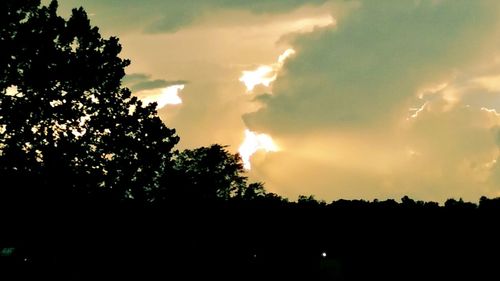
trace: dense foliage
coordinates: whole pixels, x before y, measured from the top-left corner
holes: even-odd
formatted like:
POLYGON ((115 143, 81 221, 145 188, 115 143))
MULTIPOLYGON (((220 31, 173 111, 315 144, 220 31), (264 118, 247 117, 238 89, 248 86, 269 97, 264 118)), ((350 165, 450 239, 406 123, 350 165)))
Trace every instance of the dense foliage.
POLYGON ((39 7, 39 1, 7 1, 0 2, 0 128, 0 177, 5 181, 1 192, 8 192, 17 199, 36 194, 35 198, 49 198, 69 193, 105 196, 117 199, 134 198, 138 200, 148 200, 148 193, 158 187, 158 178, 165 173, 170 165, 172 148, 178 141, 175 131, 166 127, 157 115, 154 104, 145 106, 125 88, 120 87, 125 68, 130 62, 117 57, 121 48, 116 38, 105 39, 100 36, 97 28, 90 25, 88 17, 82 8, 73 10, 71 17, 67 21, 56 14, 57 4, 54 0, 48 7, 39 7))

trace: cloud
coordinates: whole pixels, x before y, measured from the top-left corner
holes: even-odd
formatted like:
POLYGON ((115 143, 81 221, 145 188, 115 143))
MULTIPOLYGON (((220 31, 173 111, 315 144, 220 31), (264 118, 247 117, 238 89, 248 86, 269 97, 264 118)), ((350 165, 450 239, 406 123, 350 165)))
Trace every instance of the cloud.
POLYGON ((495 1, 360 1, 359 7, 332 27, 318 29, 308 34, 300 34, 286 37, 297 53, 286 62, 273 85, 273 94, 258 99, 263 105, 259 110, 245 115, 244 120, 249 129, 270 134, 280 144, 281 152, 267 155, 265 161, 254 161, 252 174, 266 183, 271 190, 293 198, 300 194, 309 193, 328 200, 342 198, 400 198, 406 194, 420 199, 443 201, 453 196, 476 201, 481 195, 500 196, 498 168, 499 149, 498 145, 500 101, 500 63, 493 58, 500 53, 499 3, 495 1))
MULTIPOLYGON (((115 25, 123 29, 133 29, 138 27, 149 33, 175 32, 186 26, 201 22, 217 13, 221 11, 247 11, 256 14, 276 14, 285 13, 306 5, 320 5, 328 1, 325 0, 290 0, 286 1, 278 0, 257 0, 253 1, 241 0, 215 0, 193 1, 161 0, 145 0, 141 1, 131 0, 110 0, 106 1, 98 0, 86 0, 84 6, 88 12, 94 14, 93 20, 105 25, 115 25)), ((78 0, 61 0, 59 1, 64 8, 81 6, 82 2, 78 0)))
POLYGON ((239 79, 246 87, 248 92, 252 92, 256 86, 261 85, 267 87, 277 78, 277 75, 284 63, 287 58, 296 52, 292 49, 287 49, 278 57, 278 61, 270 65, 261 65, 253 70, 244 70, 241 77, 239 79))
MULTIPOLYGON (((298 35, 291 43, 298 55, 289 59, 273 87, 274 95, 260 111, 248 115, 244 118, 250 128, 259 131, 298 133, 323 127, 378 126, 394 117, 420 88, 449 79, 457 69, 465 68, 486 58, 490 59, 498 40, 497 11, 483 1, 403 1, 389 2, 363 1, 357 10, 341 21, 334 27, 326 28, 304 35, 298 35)), ((494 1, 488 4, 498 7, 498 3, 494 1)))
POLYGON ((476 201, 483 195, 492 197, 500 195, 499 159, 498 138, 500 131, 500 117, 493 113, 484 111, 479 108, 458 106, 446 111, 442 111, 447 103, 442 100, 434 100, 417 118, 406 121, 400 126, 392 125, 386 128, 375 128, 371 130, 345 130, 319 131, 302 135, 300 138, 277 136, 282 150, 276 153, 265 155, 265 159, 253 159, 253 176, 263 180, 270 190, 294 199, 300 194, 314 194, 319 198, 330 200, 342 198, 358 199, 391 198, 399 199, 405 195, 420 199, 442 202, 449 198, 463 198, 467 200, 476 201))
POLYGON ((160 79, 151 79, 151 75, 143 73, 133 73, 131 74, 127 74, 122 80, 123 85, 128 88, 146 104, 154 102, 157 103, 157 109, 161 109, 167 105, 174 105, 181 104, 182 100, 179 96, 180 91, 182 91, 188 82, 184 80, 175 80, 171 81, 160 79))
POLYGON ((137 95, 145 104, 156 103, 158 110, 168 105, 175 105, 182 104, 182 100, 179 96, 180 91, 184 89, 185 85, 181 84, 177 85, 173 85, 160 89, 138 91, 137 95))
MULTIPOLYGON (((125 32, 120 38, 124 47, 124 56, 131 58, 133 63, 127 70, 131 73, 151 73, 152 77, 144 80, 150 81, 165 77, 179 77, 190 81, 180 95, 182 102, 182 106, 172 106, 159 110, 160 117, 167 125, 176 129, 181 139, 180 148, 190 148, 217 143, 228 144, 235 153, 243 140, 245 127, 240 115, 253 111, 260 103, 254 99, 256 95, 245 95, 245 86, 238 80, 243 71, 255 69, 261 64, 274 65, 280 54, 288 49, 288 45, 276 43, 283 35, 292 32, 301 32, 312 31, 315 25, 321 25, 333 22, 329 10, 322 7, 304 7, 286 14, 275 15, 267 14, 252 14, 248 12, 236 11, 219 12, 213 15, 213 21, 208 25, 191 26, 176 33, 162 34, 146 34, 138 32, 125 32), (215 22, 220 18, 223 22, 215 22)), ((268 90, 259 84, 254 90, 255 94, 268 90)))
POLYGON ((175 85, 183 85, 187 84, 187 81, 183 80, 178 80, 170 81, 159 79, 154 80, 139 82, 133 85, 130 89, 133 91, 138 91, 154 89, 167 87, 175 85))
POLYGON ((241 156, 244 166, 246 170, 251 170, 251 164, 250 159, 253 154, 260 150, 267 152, 275 152, 279 150, 278 146, 274 142, 271 137, 265 134, 260 134, 253 132, 249 130, 245 130, 245 139, 240 146, 238 151, 241 156))
POLYGON ((142 82, 150 79, 151 77, 152 76, 144 73, 133 73, 131 74, 127 74, 122 80, 123 84, 128 85, 135 83, 142 82))
POLYGON ((134 73, 132 74, 127 74, 121 82, 133 92, 137 92, 147 90, 151 90, 163 88, 176 85, 184 85, 189 82, 185 80, 173 80, 155 79, 151 79, 151 75, 149 75, 142 73, 134 73))

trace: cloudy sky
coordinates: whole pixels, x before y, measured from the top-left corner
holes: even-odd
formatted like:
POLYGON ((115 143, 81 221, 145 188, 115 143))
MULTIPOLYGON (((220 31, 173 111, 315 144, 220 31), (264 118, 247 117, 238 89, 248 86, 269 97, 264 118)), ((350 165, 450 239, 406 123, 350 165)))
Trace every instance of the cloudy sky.
POLYGON ((300 194, 311 194, 328 201, 341 198, 379 199, 409 197, 440 202, 453 197, 476 202, 481 195, 500 196, 499 130, 500 120, 500 1, 422 0, 351 1, 319 0, 208 0, 200 1, 149 0, 60 0, 61 12, 66 15, 71 7, 83 6, 105 36, 118 35, 123 46, 122 56, 132 60, 124 84, 146 102, 157 101, 161 117, 169 127, 176 128, 181 138, 180 149, 204 146, 214 143, 227 144, 232 152, 241 151, 247 160, 248 174, 252 180, 264 182, 268 190, 293 199, 300 194))

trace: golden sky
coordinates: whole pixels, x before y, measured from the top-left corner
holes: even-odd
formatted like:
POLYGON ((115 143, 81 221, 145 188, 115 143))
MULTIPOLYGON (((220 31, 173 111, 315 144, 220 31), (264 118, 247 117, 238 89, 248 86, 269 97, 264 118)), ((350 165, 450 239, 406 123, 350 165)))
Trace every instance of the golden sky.
POLYGON ((158 101, 160 114, 167 126, 176 128, 181 139, 180 148, 192 148, 216 143, 227 144, 234 153, 244 144, 250 160, 248 174, 252 180, 264 182, 268 190, 293 199, 300 194, 313 194, 328 201, 341 198, 384 199, 408 195, 413 198, 443 202, 449 197, 477 201, 480 196, 500 196, 499 144, 500 102, 500 1, 492 0, 392 0, 382 1, 230 0, 183 1, 137 0, 60 0, 61 12, 66 15, 71 7, 83 6, 105 36, 118 36, 123 46, 122 57, 133 60, 123 83, 146 102, 158 101))

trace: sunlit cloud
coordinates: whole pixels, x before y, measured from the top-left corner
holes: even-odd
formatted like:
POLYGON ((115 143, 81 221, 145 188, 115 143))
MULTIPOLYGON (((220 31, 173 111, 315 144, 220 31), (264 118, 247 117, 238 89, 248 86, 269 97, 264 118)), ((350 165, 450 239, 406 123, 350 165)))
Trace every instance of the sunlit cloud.
POLYGON ((250 71, 243 71, 243 75, 240 77, 239 81, 243 82, 247 88, 247 92, 251 92, 257 85, 263 85, 269 87, 271 83, 276 79, 276 75, 274 70, 271 66, 263 65, 254 70, 250 71))
POLYGON ((497 163, 497 160, 495 159, 491 160, 493 161, 487 162, 485 163, 484 166, 486 169, 490 169, 494 167, 497 163))
POLYGON ((484 107, 481 107, 480 110, 483 111, 494 114, 496 116, 500 116, 500 113, 497 112, 496 109, 492 109, 484 107))
POLYGON ((287 58, 296 53, 295 50, 291 49, 286 49, 278 58, 278 63, 280 66, 281 67, 284 63, 287 58))
POLYGON ((422 106, 418 107, 416 107, 410 108, 410 116, 406 119, 408 120, 412 119, 417 118, 420 113, 424 110, 428 103, 429 102, 425 102, 422 106))
MULTIPOLYGON (((247 92, 252 92, 257 85, 262 85, 266 87, 270 87, 272 82, 276 80, 279 70, 283 67, 285 60, 296 53, 292 48, 286 50, 278 56, 277 62, 270 65, 262 65, 252 71, 243 71, 243 75, 238 80, 244 83, 247 89, 247 92)), ((264 134, 259 134, 246 129, 245 132, 245 138, 239 149, 239 153, 242 158, 245 170, 250 170, 251 166, 250 159, 252 155, 258 151, 273 152, 278 151, 278 147, 274 142, 271 136, 264 134)))
POLYGON ((315 28, 320 28, 335 25, 337 24, 336 20, 330 15, 324 15, 324 16, 312 18, 305 18, 298 20, 295 21, 291 23, 287 23, 290 30, 294 30, 295 32, 304 33, 312 32, 315 28))
POLYGON ((439 93, 443 90, 448 86, 448 83, 446 82, 442 83, 441 83, 434 85, 430 87, 425 88, 418 93, 418 97, 419 99, 423 99, 427 96, 435 95, 435 94, 439 93))
POLYGON ((155 102, 157 103, 157 109, 161 109, 167 105, 177 105, 182 103, 182 99, 179 96, 180 91, 184 89, 185 85, 173 85, 161 89, 147 90, 141 91, 137 93, 137 94, 144 104, 149 104, 155 102))
POLYGON ((243 71, 242 76, 238 79, 246 86, 247 92, 252 92, 254 88, 258 85, 262 85, 266 87, 270 86, 272 82, 276 80, 277 74, 282 67, 286 59, 296 52, 292 49, 287 49, 278 57, 278 61, 270 65, 262 65, 255 69, 256 70, 243 71))
POLYGON ((244 164, 244 168, 247 170, 251 169, 250 159, 253 154, 261 150, 267 152, 275 152, 279 150, 278 146, 274 142, 270 136, 266 134, 259 134, 246 129, 245 132, 245 138, 243 142, 239 148, 239 153, 241 157, 244 164))
POLYGON ((488 75, 490 76, 485 76, 477 78, 472 80, 472 82, 477 84, 489 91, 496 91, 500 90, 500 76, 496 75, 488 75))

